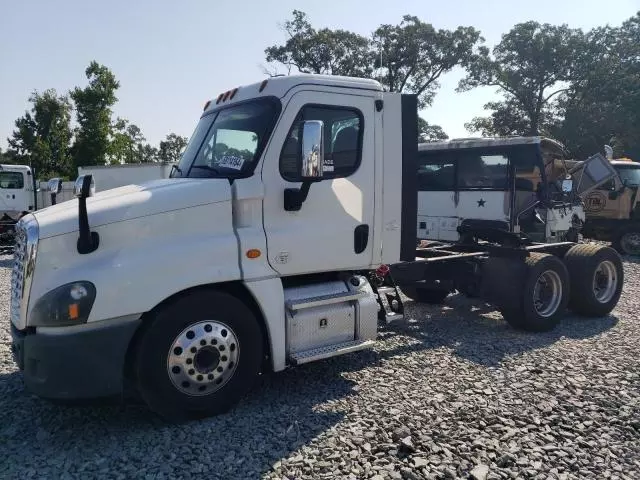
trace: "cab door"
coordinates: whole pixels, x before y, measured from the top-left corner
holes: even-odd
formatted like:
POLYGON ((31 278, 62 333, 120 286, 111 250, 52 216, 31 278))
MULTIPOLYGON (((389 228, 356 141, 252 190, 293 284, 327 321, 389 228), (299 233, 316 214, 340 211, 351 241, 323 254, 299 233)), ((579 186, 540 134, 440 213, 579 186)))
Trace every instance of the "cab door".
POLYGON ((447 150, 424 150, 418 152, 418 220, 417 231, 419 240, 431 240, 454 241, 458 238, 457 228, 458 224, 457 211, 458 194, 455 190, 455 166, 452 152, 447 150))
POLYGON ((488 151, 484 152, 471 150, 467 152, 460 150, 458 154, 457 161, 458 168, 457 177, 457 188, 459 192, 459 201, 457 207, 457 215, 461 223, 465 220, 487 220, 503 222, 508 226, 510 218, 509 173, 509 159, 506 153, 488 151))
POLYGON ((283 107, 283 112, 263 163, 262 176, 265 190, 263 215, 269 263, 282 276, 327 271, 366 268, 372 264, 374 246, 372 241, 375 205, 382 200, 375 195, 375 135, 376 115, 382 115, 375 110, 376 92, 345 93, 299 90, 283 107), (286 189, 297 189, 301 187, 297 166, 301 150, 301 123, 308 120, 321 120, 324 124, 324 163, 322 180, 312 184, 299 210, 286 210, 284 201, 286 189))

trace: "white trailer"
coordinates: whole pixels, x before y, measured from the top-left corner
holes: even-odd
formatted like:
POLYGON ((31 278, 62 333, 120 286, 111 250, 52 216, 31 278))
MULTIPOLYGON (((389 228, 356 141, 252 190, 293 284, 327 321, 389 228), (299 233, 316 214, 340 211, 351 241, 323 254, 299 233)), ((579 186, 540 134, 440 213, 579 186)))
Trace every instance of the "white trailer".
POLYGON ((612 248, 563 242, 548 244, 522 243, 507 233, 497 241, 484 238, 482 230, 468 243, 459 242, 432 248, 417 248, 417 96, 386 92, 377 81, 347 77, 302 75, 275 78, 230 90, 207 103, 184 154, 170 178, 90 194, 91 175, 78 178, 77 198, 25 216, 18 224, 11 297, 11 327, 13 351, 28 390, 44 398, 69 399, 132 394, 141 397, 153 411, 173 420, 222 413, 239 401, 262 371, 279 371, 301 364, 372 347, 379 324, 403 319, 403 304, 398 288, 436 292, 469 282, 481 285, 478 295, 495 304, 514 327, 532 331, 553 329, 568 307, 586 317, 606 315, 617 305, 623 282, 622 261, 612 248))

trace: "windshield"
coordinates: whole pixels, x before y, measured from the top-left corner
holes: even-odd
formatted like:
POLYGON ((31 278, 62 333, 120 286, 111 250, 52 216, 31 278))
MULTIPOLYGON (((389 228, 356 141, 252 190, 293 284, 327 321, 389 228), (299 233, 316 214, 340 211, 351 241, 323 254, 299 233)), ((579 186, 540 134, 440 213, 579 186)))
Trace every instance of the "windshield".
POLYGON ((187 146, 177 167, 173 171, 170 177, 211 178, 237 178, 250 176, 254 169, 274 125, 280 108, 279 102, 271 98, 264 98, 215 111, 201 118, 187 146))
POLYGON ((24 188, 24 179, 23 174, 19 172, 4 171, 0 173, 0 188, 5 189, 20 189, 24 188))
POLYGON ((636 166, 616 166, 616 170, 618 171, 621 181, 626 184, 636 186, 640 185, 640 167, 636 166))

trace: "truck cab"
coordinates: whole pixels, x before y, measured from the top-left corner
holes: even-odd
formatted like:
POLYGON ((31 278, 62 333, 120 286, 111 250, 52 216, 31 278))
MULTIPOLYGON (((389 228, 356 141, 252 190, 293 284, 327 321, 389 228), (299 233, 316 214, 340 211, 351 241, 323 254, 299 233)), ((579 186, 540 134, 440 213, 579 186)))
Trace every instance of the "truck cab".
POLYGON ((23 216, 38 209, 37 202, 36 184, 32 170, 28 165, 20 165, 2 164, 0 167, 0 236, 3 240, 3 244, 7 241, 13 244, 13 231, 15 223, 23 216))
POLYGON ((402 208, 416 202, 413 186, 417 131, 417 104, 414 96, 387 92, 374 80, 307 75, 275 78, 230 90, 207 102, 183 155, 170 177, 89 194, 92 182, 89 175, 77 178, 78 197, 26 216, 17 227, 11 315, 17 361, 25 370, 26 385, 43 397, 70 398, 101 396, 120 392, 128 378, 157 411, 164 412, 218 410, 245 390, 246 380, 265 365, 275 371, 308 361, 371 347, 378 319, 377 300, 362 272, 371 272, 381 265, 415 259, 415 209, 402 208))
POLYGON ((610 164, 616 173, 614 177, 589 193, 585 199, 586 221, 584 235, 597 240, 610 241, 620 253, 635 256, 640 255, 640 208, 638 208, 638 190, 640 186, 640 162, 636 162, 630 159, 611 159, 610 164))
POLYGON ((0 167, 0 212, 7 217, 15 221, 23 215, 36 209, 35 185, 31 168, 25 165, 18 165, 2 164, 0 167))

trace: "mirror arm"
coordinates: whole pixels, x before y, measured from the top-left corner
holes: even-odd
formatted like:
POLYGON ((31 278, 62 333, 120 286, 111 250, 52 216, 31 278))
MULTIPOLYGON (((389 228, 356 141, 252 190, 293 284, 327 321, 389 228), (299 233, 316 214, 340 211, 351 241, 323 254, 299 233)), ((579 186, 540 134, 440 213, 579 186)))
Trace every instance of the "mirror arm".
POLYGON ((78 199, 78 213, 79 235, 77 242, 77 250, 79 254, 87 254, 93 252, 98 248, 100 239, 98 233, 90 230, 87 208, 86 199, 91 193, 90 189, 92 180, 92 174, 79 177, 77 181, 77 190, 76 195, 78 199))
POLYGON ((310 188, 312 181, 302 181, 302 184, 300 188, 286 188, 284 192, 284 207, 285 211, 299 211, 302 205, 307 198, 310 188))

